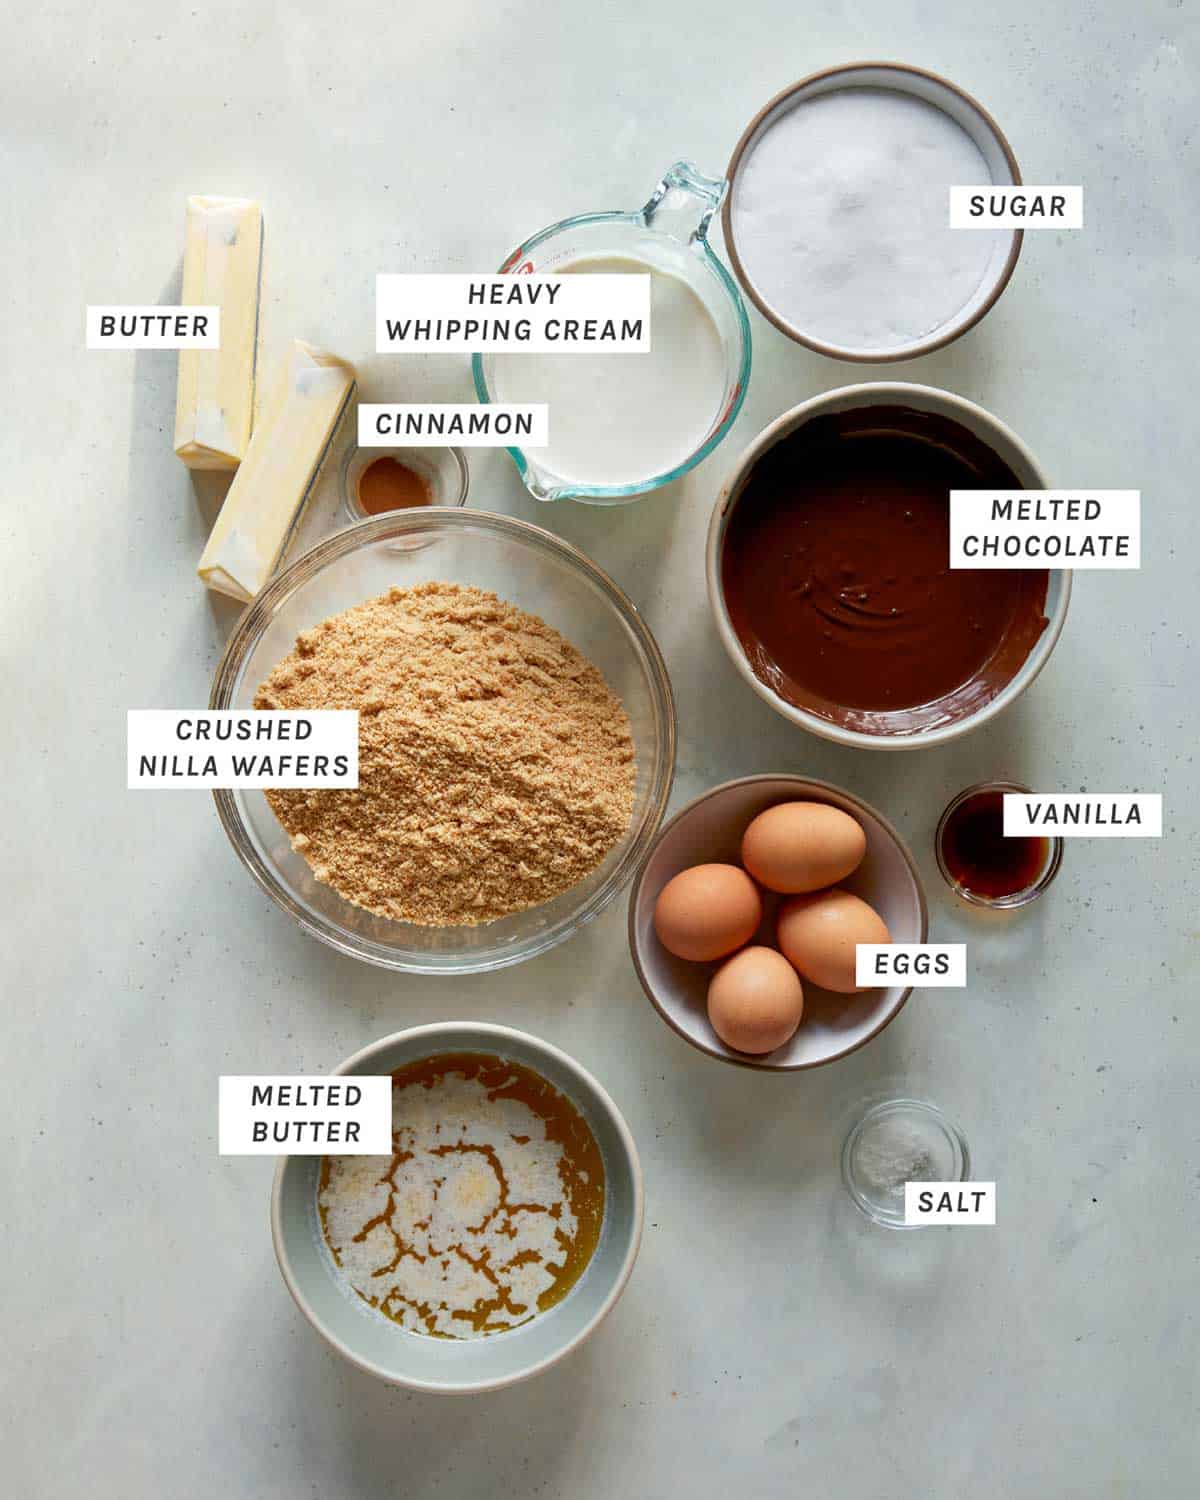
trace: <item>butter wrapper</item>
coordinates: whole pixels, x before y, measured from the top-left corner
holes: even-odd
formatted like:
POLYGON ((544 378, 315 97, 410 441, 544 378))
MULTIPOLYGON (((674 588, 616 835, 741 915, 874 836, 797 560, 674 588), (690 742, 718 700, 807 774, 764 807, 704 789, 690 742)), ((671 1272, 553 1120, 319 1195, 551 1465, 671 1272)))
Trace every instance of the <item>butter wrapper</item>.
POLYGON ((193 195, 188 198, 183 276, 182 304, 220 307, 220 348, 179 350, 174 448, 177 455, 190 469, 235 470, 247 451, 252 431, 263 231, 261 205, 253 200, 193 195))
POLYGON ((198 565, 198 574, 208 587, 246 602, 253 598, 270 578, 299 520, 333 436, 356 388, 355 366, 296 339, 272 388, 198 565))

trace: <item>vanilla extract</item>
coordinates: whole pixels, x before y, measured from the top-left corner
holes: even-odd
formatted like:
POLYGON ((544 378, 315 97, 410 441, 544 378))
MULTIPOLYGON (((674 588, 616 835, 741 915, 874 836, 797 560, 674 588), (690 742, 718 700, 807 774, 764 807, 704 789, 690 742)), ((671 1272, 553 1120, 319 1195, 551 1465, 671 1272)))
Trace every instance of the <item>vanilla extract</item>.
POLYGON ((939 864, 954 888, 969 899, 984 904, 1005 904, 1036 887, 1050 859, 1050 840, 1036 836, 1007 836, 1004 831, 1004 793, 1017 788, 998 785, 973 788, 956 799, 947 810, 938 829, 936 845, 939 864))

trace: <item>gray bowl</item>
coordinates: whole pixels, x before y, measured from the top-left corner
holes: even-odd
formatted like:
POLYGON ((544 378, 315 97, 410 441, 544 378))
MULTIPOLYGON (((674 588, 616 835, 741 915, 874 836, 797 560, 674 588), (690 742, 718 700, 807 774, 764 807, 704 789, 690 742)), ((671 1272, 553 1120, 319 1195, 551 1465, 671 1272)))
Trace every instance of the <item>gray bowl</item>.
MULTIPOLYGON (((795 1071, 829 1063, 865 1045, 892 1021, 911 994, 912 986, 893 985, 841 996, 804 981, 805 1009, 800 1027, 785 1045, 764 1056, 750 1056, 726 1046, 713 1030, 707 1016, 707 988, 718 964, 692 963, 675 957, 663 947, 654 930, 653 915, 658 896, 669 880, 686 868, 705 862, 740 864, 741 836, 753 818, 771 806, 788 801, 811 801, 835 806, 856 819, 866 834, 866 853, 857 871, 839 884, 870 903, 887 924, 893 943, 917 943, 927 941, 928 913, 921 879, 909 850, 893 826, 868 803, 828 783, 791 775, 746 777, 717 786, 684 807, 662 829, 632 887, 629 908, 629 938, 634 964, 646 994, 665 1023, 692 1046, 720 1061, 769 1070, 795 1071)), ((755 941, 774 946, 775 916, 779 898, 764 890, 764 920, 755 941)))
POLYGON ((564 1300, 519 1328, 473 1340, 438 1339, 406 1331, 339 1285, 322 1237, 315 1205, 321 1157, 281 1157, 275 1175, 272 1200, 272 1228, 276 1258, 290 1293, 315 1330, 347 1361, 391 1384, 433 1393, 468 1394, 505 1387, 544 1371, 578 1347, 616 1303, 629 1277, 640 1243, 643 1220, 643 1181, 634 1139, 608 1094, 579 1064, 547 1042, 503 1026, 468 1022, 425 1025, 391 1035, 355 1053, 334 1071, 339 1075, 388 1075, 405 1064, 443 1052, 478 1051, 506 1057, 532 1068, 568 1097, 585 1118, 601 1150, 606 1176, 605 1210, 600 1242, 584 1275, 564 1300))

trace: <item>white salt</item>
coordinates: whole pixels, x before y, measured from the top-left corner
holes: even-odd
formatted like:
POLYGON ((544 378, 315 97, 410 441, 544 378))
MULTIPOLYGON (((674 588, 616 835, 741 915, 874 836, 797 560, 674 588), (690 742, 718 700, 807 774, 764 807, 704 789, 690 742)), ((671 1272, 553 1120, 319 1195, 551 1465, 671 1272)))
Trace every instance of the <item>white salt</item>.
POLYGON ((854 1174, 861 1187, 868 1189, 870 1197, 903 1199, 905 1182, 938 1180, 936 1165, 927 1135, 902 1120, 886 1119, 877 1123, 872 1132, 861 1137, 857 1144, 854 1157, 854 1174))
POLYGON ((749 149, 738 172, 731 209, 735 242, 745 273, 765 303, 801 332, 819 341, 857 351, 888 351, 927 337, 955 318, 969 303, 993 263, 1003 257, 1012 238, 1006 230, 948 228, 950 185, 989 185, 993 178, 981 151, 961 126, 942 110, 909 94, 879 88, 847 88, 798 103, 768 126, 749 149))

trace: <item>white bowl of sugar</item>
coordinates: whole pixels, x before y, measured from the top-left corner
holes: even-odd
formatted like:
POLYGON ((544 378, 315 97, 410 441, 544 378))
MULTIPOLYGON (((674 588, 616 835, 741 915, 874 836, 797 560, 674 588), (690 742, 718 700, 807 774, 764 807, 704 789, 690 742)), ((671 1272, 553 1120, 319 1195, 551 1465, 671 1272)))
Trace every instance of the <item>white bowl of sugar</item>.
POLYGON ((813 74, 775 96, 752 120, 735 148, 727 174, 731 185, 722 212, 728 254, 743 288, 765 317, 789 337, 831 358, 874 363, 914 358, 949 343, 977 323, 995 303, 1014 272, 1023 233, 991 228, 949 228, 949 187, 1018 185, 1022 179, 1011 148, 994 120, 977 101, 940 76, 905 65, 873 62, 846 65, 813 74))

